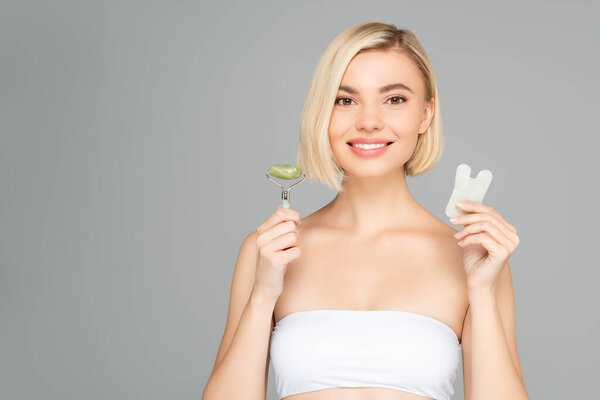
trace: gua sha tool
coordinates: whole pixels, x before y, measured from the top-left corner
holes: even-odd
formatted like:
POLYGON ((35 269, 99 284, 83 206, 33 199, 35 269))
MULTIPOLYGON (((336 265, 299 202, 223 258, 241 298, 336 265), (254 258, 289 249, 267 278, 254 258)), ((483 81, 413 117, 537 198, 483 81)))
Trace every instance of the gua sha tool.
POLYGON ((445 212, 448 217, 454 217, 469 214, 461 210, 457 207, 457 203, 462 200, 473 201, 481 204, 492 179, 492 173, 488 170, 482 170, 478 173, 476 178, 471 178, 471 167, 467 164, 463 163, 458 166, 456 170, 455 181, 454 188, 446 208, 445 212))
POLYGON ((299 167, 289 164, 278 164, 271 167, 266 173, 267 178, 271 181, 278 185, 282 190, 281 200, 283 208, 290 208, 289 197, 290 193, 289 192, 292 188, 300 183, 305 179, 305 175, 304 175, 299 167), (274 176, 272 177, 288 180, 299 178, 302 175, 302 179, 292 185, 286 190, 284 188, 281 184, 272 179, 270 175, 274 176))

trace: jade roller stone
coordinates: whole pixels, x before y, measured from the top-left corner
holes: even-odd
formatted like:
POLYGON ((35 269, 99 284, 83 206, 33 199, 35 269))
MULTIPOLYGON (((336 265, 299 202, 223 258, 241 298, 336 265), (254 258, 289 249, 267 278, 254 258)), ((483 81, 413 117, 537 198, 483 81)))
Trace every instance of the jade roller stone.
POLYGON ((282 185, 275 181, 270 178, 269 175, 278 178, 287 180, 294 179, 298 178, 302 176, 302 170, 298 167, 294 165, 290 164, 278 164, 272 166, 267 172, 267 176, 271 181, 275 183, 282 188, 282 200, 281 200, 283 208, 290 208, 289 199, 289 190, 304 180, 304 177, 299 181, 295 183, 286 190, 284 189, 282 185))
POLYGON ((269 172, 272 176, 282 179, 295 179, 300 177, 302 173, 301 169, 293 165, 289 164, 278 164, 273 166, 272 166, 269 172))

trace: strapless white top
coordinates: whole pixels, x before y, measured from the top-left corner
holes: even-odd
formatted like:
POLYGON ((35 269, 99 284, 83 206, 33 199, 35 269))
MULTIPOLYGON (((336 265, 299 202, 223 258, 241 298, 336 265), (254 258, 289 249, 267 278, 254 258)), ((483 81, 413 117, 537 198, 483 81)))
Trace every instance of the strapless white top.
POLYGON ((390 388, 412 393, 438 400, 449 400, 454 392, 454 384, 461 359, 461 344, 455 333, 449 326, 437 319, 413 312, 392 310, 343 310, 325 309, 294 312, 282 318, 274 327, 269 348, 277 393, 280 399, 295 394, 337 387, 371 387, 390 388))

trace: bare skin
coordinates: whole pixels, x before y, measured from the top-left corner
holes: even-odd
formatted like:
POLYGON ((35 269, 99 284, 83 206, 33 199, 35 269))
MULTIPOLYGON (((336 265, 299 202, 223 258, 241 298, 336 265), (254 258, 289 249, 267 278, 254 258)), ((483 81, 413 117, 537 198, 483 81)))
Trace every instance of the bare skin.
MULTIPOLYGON (((351 61, 340 84, 353 88, 357 93, 338 92, 338 96, 353 99, 335 105, 329 127, 329 140, 336 160, 345 171, 344 191, 338 193, 334 200, 316 212, 304 218, 298 228, 298 244, 303 254, 288 265, 282 293, 275 304, 274 321, 278 322, 284 317, 298 311, 322 309, 373 310, 401 310, 422 314, 441 321, 450 327, 460 340, 469 302, 461 249, 453 236, 457 231, 427 211, 409 193, 404 174, 404 165, 414 151, 418 135, 426 131, 433 113, 432 103, 424 103, 424 86, 418 68, 403 54, 386 51, 369 51, 359 54, 351 61), (377 137, 395 141, 383 155, 365 159, 353 153, 346 142, 355 137, 377 137), (379 87, 398 82, 404 83, 412 89, 412 93, 404 89, 378 94, 379 87), (401 95, 406 101, 388 100, 401 95)), ((430 398, 398 390, 383 388, 332 388, 287 396, 287 400, 422 400, 430 398)))
MULTIPOLYGON (((460 340, 468 302, 465 273, 462 264, 461 252, 453 235, 456 231, 424 210, 414 219, 420 221, 419 226, 401 227, 375 235, 362 236, 344 231, 331 223, 331 204, 303 219, 298 229, 299 245, 303 250, 302 256, 288 266, 284 281, 284 289, 275 306, 274 315, 276 323, 288 315, 298 311, 318 309, 385 310, 401 310, 415 312, 437 319, 449 325, 460 340)), ((421 400, 427 397, 391 389, 379 388, 332 388, 289 396, 285 399, 308 400, 374 399, 379 400, 421 400)))

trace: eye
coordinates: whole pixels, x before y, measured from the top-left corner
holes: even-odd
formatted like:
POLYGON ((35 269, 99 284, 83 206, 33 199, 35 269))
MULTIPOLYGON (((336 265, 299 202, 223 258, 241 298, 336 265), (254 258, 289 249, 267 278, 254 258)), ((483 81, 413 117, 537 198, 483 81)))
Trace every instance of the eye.
MULTIPOLYGON (((351 98, 345 97, 339 97, 335 99, 335 104, 344 105, 350 105, 351 103, 346 102, 348 101, 352 102, 353 101, 351 98), (342 103, 340 103, 340 100, 342 100, 342 103)), ((397 101, 391 103, 393 104, 401 104, 407 101, 408 100, 404 97, 400 96, 394 96, 387 100, 389 101, 390 100, 397 99, 397 101)))
MULTIPOLYGON (((353 101, 352 99, 345 97, 339 97, 335 99, 335 104, 339 104, 339 102, 341 100, 348 100, 353 101)), ((341 105, 350 105, 343 103, 345 104, 340 104, 341 105)))
MULTIPOLYGON (((407 101, 407 99, 401 96, 394 96, 387 100, 398 99, 402 99, 402 103, 403 103, 407 101)), ((391 103, 394 104, 401 104, 401 102, 397 101, 399 102, 391 103)))

